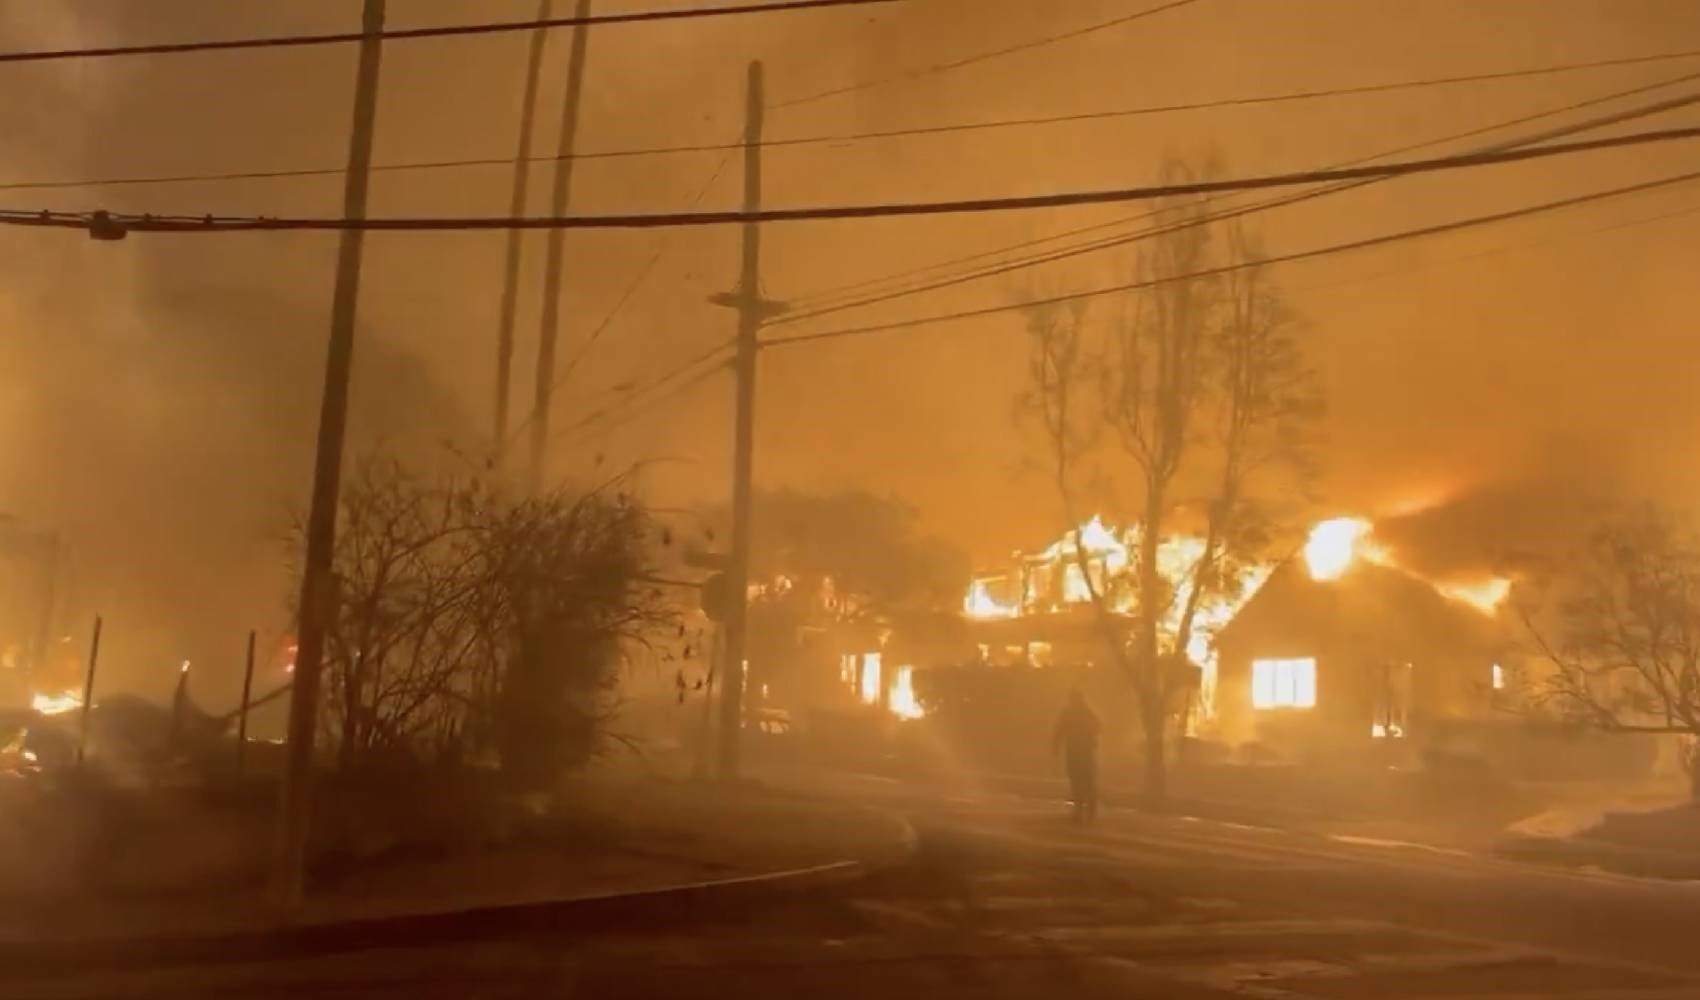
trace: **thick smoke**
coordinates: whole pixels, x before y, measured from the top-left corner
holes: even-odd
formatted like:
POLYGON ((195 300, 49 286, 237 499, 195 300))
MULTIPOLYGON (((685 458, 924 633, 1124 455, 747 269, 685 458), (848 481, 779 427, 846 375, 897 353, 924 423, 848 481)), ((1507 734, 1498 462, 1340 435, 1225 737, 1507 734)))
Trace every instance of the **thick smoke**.
MULTIPOLYGON (((280 625, 287 589, 278 535, 307 490, 335 245, 328 236, 132 239, 118 245, 29 231, 0 233, 8 277, 0 355, 0 508, 68 532, 73 560, 64 626, 108 614, 111 683, 165 690, 181 657, 217 662, 230 680, 247 627, 280 625)), ((1674 193, 1279 272, 1310 325, 1312 352, 1331 398, 1323 513, 1367 513, 1414 564, 1465 568, 1546 537, 1566 537, 1594 495, 1688 496, 1695 467, 1691 287, 1696 251, 1671 224, 1587 232, 1683 207, 1674 193)), ((1179 102, 1452 74, 1661 50, 1700 31, 1700 6, 1647 0, 1567 5, 1508 0, 1459 19, 1452 6, 1325 1, 1296 23, 1282 4, 1199 4, 1112 30, 931 73, 933 68, 1124 13, 1127 4, 943 0, 862 11, 604 30, 593 38, 582 149, 725 142, 740 134, 746 61, 764 58, 774 104, 868 78, 890 83, 769 113, 768 135, 779 138, 1179 102)), ((1011 414, 1026 360, 1019 316, 773 351, 763 360, 757 474, 767 482, 829 491, 850 484, 905 497, 936 530, 986 559, 1057 536, 1059 511, 1011 414)), ((1230 174, 1281 170, 1352 158, 1673 75, 1666 66, 1453 89, 883 142, 774 148, 767 157, 767 202, 776 205, 934 198, 1122 185, 1150 180, 1164 155, 1219 156, 1230 174)), ((351 49, 7 67, 8 179, 53 179, 337 165, 345 152, 351 49)), ((352 450, 386 441, 453 462, 441 439, 470 454, 484 446, 502 241, 500 236, 374 237, 368 247, 352 450)), ((736 231, 570 235, 569 356, 599 327, 652 257, 658 261, 562 390, 558 423, 567 426, 608 401, 608 387, 652 376, 732 335, 732 316, 706 302, 736 281, 736 231)), ((506 155, 512 150, 525 38, 397 44, 386 53, 379 162, 506 155)), ((1682 166, 1671 149, 1396 183, 1262 217, 1264 242, 1277 253, 1644 179, 1682 166)), ((794 302, 836 285, 1139 213, 1122 208, 770 229, 764 290, 794 302)), ((15 47, 347 29, 355 3, 8 4, 0 28, 15 47)), ((655 473, 663 503, 725 496, 729 390, 715 382, 589 440, 562 435, 552 457, 563 476, 608 457, 683 456, 655 473)), ((736 204, 739 159, 701 153, 579 163, 574 208, 604 211, 736 204)), ((11 204, 151 210, 331 214, 339 210, 336 178, 10 193, 11 204)), ((1040 288, 1088 288, 1127 279, 1132 259, 1124 250, 841 315, 783 333, 993 305, 1040 288)), ((381 174, 374 212, 493 213, 507 209, 506 169, 381 174)), ((390 5, 398 25, 531 16, 533 0, 418 0, 390 5)), ((516 400, 529 400, 541 237, 530 240, 516 400)), ((537 150, 553 150, 565 34, 551 44, 537 150)), ((538 169, 532 209, 544 208, 549 172, 538 169)), ((1107 298, 1091 314, 1109 322, 1121 306, 1107 298)))

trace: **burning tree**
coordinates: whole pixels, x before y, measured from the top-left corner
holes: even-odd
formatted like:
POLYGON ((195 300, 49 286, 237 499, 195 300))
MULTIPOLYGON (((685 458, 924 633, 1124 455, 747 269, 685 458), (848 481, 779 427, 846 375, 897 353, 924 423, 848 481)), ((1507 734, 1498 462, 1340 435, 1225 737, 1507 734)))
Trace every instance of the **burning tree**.
MULTIPOLYGON (((1144 733, 1147 791, 1156 800, 1164 795, 1166 730, 1198 676, 1196 636, 1200 609, 1244 580, 1240 571, 1269 548, 1283 511, 1272 500, 1271 481, 1285 477, 1289 487, 1302 487, 1308 469, 1306 439, 1321 406, 1313 377, 1302 356, 1297 319, 1268 277, 1251 238, 1238 224, 1214 222, 1207 199, 1190 195, 1161 203, 1157 230, 1139 242, 1132 309, 1098 323, 1082 300, 1056 299, 1028 312, 1032 351, 1024 406, 1043 431, 1050 473, 1071 526, 1082 524, 1078 496, 1089 480, 1131 484, 1136 492, 1137 543, 1121 576, 1096 571, 1084 531, 1072 532, 1076 562, 1096 610, 1106 647, 1135 686, 1144 733), (1182 526, 1202 529, 1185 566, 1163 557, 1164 540, 1182 526)), ((1190 180, 1195 172, 1178 162, 1164 167, 1165 180, 1190 180)))
POLYGON ((1688 737, 1692 796, 1700 801, 1700 768, 1693 756, 1693 739, 1700 735, 1700 542, 1686 525, 1668 513, 1649 506, 1612 517, 1596 529, 1578 559, 1567 560, 1568 571, 1546 581, 1550 599, 1543 608, 1521 607, 1522 618, 1549 668, 1542 676, 1526 678, 1530 708, 1569 722, 1615 733, 1674 734, 1688 737))
POLYGON ((338 614, 327 641, 328 726, 343 768, 452 763, 489 754, 509 775, 533 786, 592 755, 601 743, 625 643, 647 641, 672 625, 672 611, 649 577, 648 516, 616 480, 580 494, 555 493, 518 501, 476 479, 423 475, 392 461, 369 460, 358 466, 343 492, 336 567, 340 589, 338 614))

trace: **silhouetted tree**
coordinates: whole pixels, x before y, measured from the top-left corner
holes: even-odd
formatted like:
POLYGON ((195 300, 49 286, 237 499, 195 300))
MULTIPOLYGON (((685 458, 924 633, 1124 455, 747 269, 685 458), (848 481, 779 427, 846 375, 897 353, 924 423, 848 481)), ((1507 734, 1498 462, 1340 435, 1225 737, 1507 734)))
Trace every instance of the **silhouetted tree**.
MULTIPOLYGON (((1076 559, 1098 614, 1105 644, 1136 689, 1145 739, 1147 793, 1156 800, 1165 794, 1167 721, 1178 713, 1198 672, 1187 656, 1200 604, 1237 576, 1235 567, 1264 553, 1281 518, 1270 486, 1302 487, 1309 464, 1306 443, 1321 406, 1313 375, 1304 363, 1297 319, 1269 279, 1251 240, 1240 226, 1214 221, 1210 201, 1196 195, 1162 201, 1155 230, 1139 242, 1131 309, 1100 322, 1083 301, 1059 296, 1027 313, 1032 350, 1023 407, 1044 434, 1049 468, 1071 529, 1083 522, 1078 498, 1096 471, 1135 488, 1138 543, 1125 579, 1107 579, 1092 571, 1085 541, 1074 533, 1076 559), (1193 566, 1175 578, 1165 577, 1158 560, 1160 542, 1180 526, 1201 527, 1204 544, 1193 566), (1187 594, 1175 628, 1165 635, 1161 623, 1181 591, 1187 594), (1112 611, 1112 604, 1130 607, 1131 621, 1112 611), (1205 494, 1203 504, 1188 502, 1196 490, 1205 494)), ((1193 180, 1197 172, 1173 161, 1162 172, 1167 181, 1193 180)))
POLYGON ((1668 512, 1647 506, 1616 514, 1597 526, 1580 555, 1563 561, 1563 570, 1542 580, 1545 599, 1539 605, 1519 604, 1524 622, 1550 671, 1525 678, 1527 707, 1558 719, 1614 733, 1675 734, 1690 737, 1688 761, 1694 797, 1700 801, 1700 769, 1692 761, 1692 739, 1700 735, 1700 545, 1689 526, 1668 512))
POLYGON ((343 489, 336 567, 340 608, 327 642, 327 729, 336 741, 343 768, 459 762, 490 756, 520 784, 537 788, 600 750, 615 697, 622 656, 627 646, 670 631, 673 609, 649 578, 651 534, 646 513, 617 478, 591 490, 516 499, 475 478, 424 474, 380 457, 359 463, 343 489))

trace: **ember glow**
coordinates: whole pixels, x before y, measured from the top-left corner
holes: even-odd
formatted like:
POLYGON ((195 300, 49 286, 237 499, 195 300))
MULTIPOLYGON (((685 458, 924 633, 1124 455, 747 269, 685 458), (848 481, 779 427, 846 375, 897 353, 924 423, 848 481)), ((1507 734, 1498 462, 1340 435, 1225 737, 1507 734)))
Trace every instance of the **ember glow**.
POLYGON ((34 712, 43 715, 60 715, 80 709, 83 703, 80 694, 74 690, 68 689, 54 694, 34 693, 31 700, 31 707, 34 712))

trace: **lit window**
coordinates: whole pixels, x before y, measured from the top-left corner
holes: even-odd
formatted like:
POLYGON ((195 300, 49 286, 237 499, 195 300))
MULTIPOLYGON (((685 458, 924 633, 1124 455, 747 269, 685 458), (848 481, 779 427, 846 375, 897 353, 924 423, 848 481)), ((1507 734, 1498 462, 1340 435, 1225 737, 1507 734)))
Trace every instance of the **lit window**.
POLYGON ((1293 659, 1261 659, 1252 661, 1252 707, 1259 709, 1290 708, 1313 708, 1316 703, 1316 662, 1314 658, 1297 658, 1293 659))
POLYGON ((1503 690, 1506 685, 1506 679, 1503 667, 1499 663, 1494 663, 1491 669, 1491 676, 1492 688, 1495 690, 1503 690))
POLYGON ((902 665, 897 668, 890 697, 890 709, 893 714, 904 719, 917 719, 923 717, 925 713, 916 696, 913 683, 914 667, 907 665, 902 665))
POLYGON ((860 690, 862 701, 867 704, 876 704, 880 700, 881 680, 881 653, 868 653, 863 655, 860 690))

